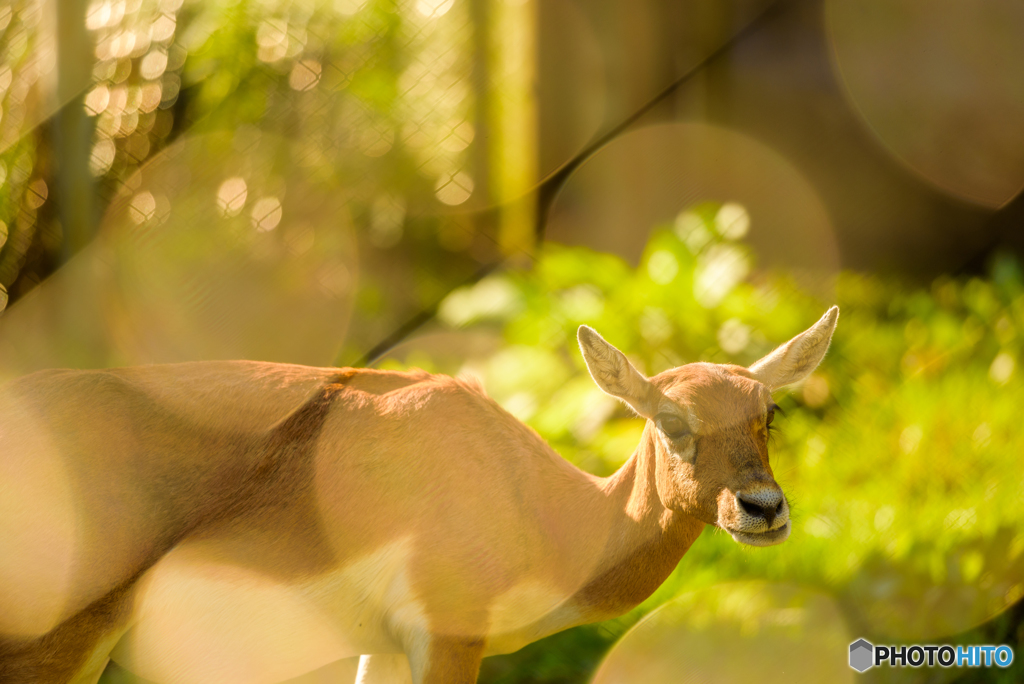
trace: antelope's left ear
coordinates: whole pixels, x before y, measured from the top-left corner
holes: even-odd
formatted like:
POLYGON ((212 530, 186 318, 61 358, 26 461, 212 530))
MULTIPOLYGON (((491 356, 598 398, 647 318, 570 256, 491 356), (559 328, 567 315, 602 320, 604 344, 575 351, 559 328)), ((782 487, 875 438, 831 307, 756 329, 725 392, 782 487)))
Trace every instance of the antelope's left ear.
POLYGON ((838 306, 832 306, 821 319, 810 328, 792 339, 752 365, 749 369, 758 381, 767 386, 771 391, 802 380, 817 368, 828 348, 838 320, 839 310, 838 306))

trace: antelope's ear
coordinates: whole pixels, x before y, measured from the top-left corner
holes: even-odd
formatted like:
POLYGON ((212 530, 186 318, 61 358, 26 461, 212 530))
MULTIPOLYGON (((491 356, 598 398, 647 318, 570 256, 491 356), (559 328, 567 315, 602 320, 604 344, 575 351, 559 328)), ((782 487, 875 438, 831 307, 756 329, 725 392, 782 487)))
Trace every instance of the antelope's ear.
POLYGON ((625 402, 640 415, 647 418, 653 418, 657 411, 658 401, 658 392, 654 387, 628 360, 623 353, 606 341, 593 329, 584 325, 579 328, 577 337, 582 354, 592 378, 602 391, 625 402))
POLYGON ((754 375, 756 379, 768 387, 771 391, 802 380, 817 368, 828 348, 838 320, 839 310, 838 306, 832 306, 821 319, 810 328, 776 349, 752 365, 749 369, 754 375))

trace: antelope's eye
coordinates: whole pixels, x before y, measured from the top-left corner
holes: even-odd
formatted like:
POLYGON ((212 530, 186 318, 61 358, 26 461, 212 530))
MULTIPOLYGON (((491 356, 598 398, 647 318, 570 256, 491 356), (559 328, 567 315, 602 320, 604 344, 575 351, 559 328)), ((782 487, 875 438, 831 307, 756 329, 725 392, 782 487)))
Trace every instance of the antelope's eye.
POLYGON ((775 405, 768 407, 767 415, 766 420, 766 425, 771 425, 773 421, 775 413, 775 405))
POLYGON ((658 428, 670 439, 677 439, 688 433, 687 424, 679 417, 672 414, 664 413, 657 416, 656 420, 658 428))

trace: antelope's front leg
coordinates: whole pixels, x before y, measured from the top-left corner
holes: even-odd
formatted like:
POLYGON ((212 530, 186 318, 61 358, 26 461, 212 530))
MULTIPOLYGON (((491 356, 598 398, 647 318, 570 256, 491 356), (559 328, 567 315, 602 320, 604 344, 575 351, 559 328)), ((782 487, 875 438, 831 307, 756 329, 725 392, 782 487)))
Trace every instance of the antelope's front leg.
POLYGON ((411 663, 414 684, 475 684, 478 677, 484 646, 484 639, 441 637, 436 636, 431 639, 424 658, 412 657, 411 663))

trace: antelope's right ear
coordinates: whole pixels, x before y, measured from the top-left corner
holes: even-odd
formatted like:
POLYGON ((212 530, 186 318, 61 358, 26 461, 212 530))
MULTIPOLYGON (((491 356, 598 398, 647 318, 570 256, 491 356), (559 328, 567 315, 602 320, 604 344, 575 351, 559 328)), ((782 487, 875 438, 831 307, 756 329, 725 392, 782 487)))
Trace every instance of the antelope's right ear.
POLYGON ((657 411, 658 402, 656 389, 628 360, 623 353, 610 344, 593 329, 584 325, 579 328, 577 337, 582 354, 592 378, 602 391, 625 402, 640 415, 647 418, 653 418, 657 411))

